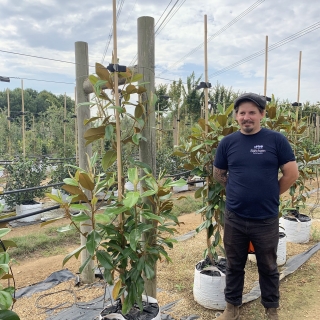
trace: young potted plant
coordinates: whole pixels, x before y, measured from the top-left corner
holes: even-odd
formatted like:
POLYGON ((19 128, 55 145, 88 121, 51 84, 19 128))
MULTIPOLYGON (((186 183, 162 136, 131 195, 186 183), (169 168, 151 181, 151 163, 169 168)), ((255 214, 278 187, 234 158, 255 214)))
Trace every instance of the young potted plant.
MULTIPOLYGON (((15 287, 10 285, 6 286, 3 285, 4 282, 0 282, 0 319, 7 320, 20 320, 19 316, 13 311, 11 310, 13 305, 15 301, 14 297, 15 287)), ((17 245, 11 240, 1 240, 5 235, 11 231, 7 228, 0 228, 0 279, 5 280, 12 279, 13 275, 11 274, 10 263, 10 257, 8 252, 8 248, 17 245)))
MULTIPOLYGON (((102 65, 96 63, 96 75, 88 76, 95 91, 97 107, 101 116, 88 119, 85 124, 99 120, 97 125, 87 130, 84 135, 87 144, 100 139, 105 139, 109 146, 103 155, 101 160, 102 172, 96 172, 97 154, 88 160, 87 170, 79 167, 72 177, 64 179, 65 184, 62 188, 70 194, 70 201, 64 203, 60 197, 48 193, 47 196, 60 203, 65 210, 65 217, 71 218, 69 228, 76 228, 85 239, 85 243, 65 257, 64 264, 72 257, 78 258, 82 250, 87 250, 88 257, 79 268, 81 273, 93 259, 100 269, 104 279, 108 284, 113 285, 113 299, 117 301, 117 310, 124 315, 133 311, 143 312, 143 294, 145 290, 147 302, 155 301, 149 297, 145 282, 155 277, 156 271, 156 262, 161 259, 170 260, 165 247, 172 248, 175 241, 172 236, 175 231, 174 226, 179 223, 177 217, 171 213, 173 206, 171 190, 172 186, 183 186, 187 182, 183 180, 174 181, 164 178, 164 172, 160 173, 159 177, 155 178, 150 167, 144 163, 131 159, 131 165, 127 171, 128 180, 133 186, 133 190, 125 190, 121 184, 124 180, 121 164, 121 153, 122 145, 129 143, 138 146, 143 137, 141 133, 145 122, 145 112, 144 103, 149 103, 141 99, 135 104, 129 102, 131 95, 143 93, 147 90, 142 86, 136 86, 131 84, 141 79, 143 75, 133 74, 129 70, 118 74, 127 80, 121 91, 123 98, 121 107, 110 98, 106 92, 101 89, 104 84, 116 93, 112 74, 102 65), (116 109, 123 117, 130 117, 133 121, 131 129, 126 131, 126 136, 119 140, 120 128, 118 122, 108 113, 116 109), (112 197, 99 201, 99 193, 114 189, 116 185, 120 186, 118 197, 112 197), (127 113, 125 108, 127 104, 135 106, 134 115, 127 113), (83 232, 78 226, 79 221, 89 227, 90 232, 83 232), (116 161, 119 169, 115 172, 109 171, 116 161), (72 208, 81 211, 75 215, 71 213, 72 208), (120 150, 120 160, 116 158, 120 150)), ((105 313, 115 312, 114 306, 109 306, 100 317, 108 317, 105 313)), ((159 317, 159 306, 155 317, 159 317)), ((119 315, 114 316, 119 319, 119 315)))
POLYGON ((289 105, 278 105, 273 96, 271 102, 267 107, 267 116, 264 125, 269 128, 280 132, 286 136, 291 145, 295 155, 298 166, 299 176, 295 183, 289 188, 289 198, 286 200, 282 199, 282 203, 280 213, 280 225, 284 228, 287 240, 288 242, 304 243, 309 241, 311 222, 311 218, 299 211, 304 208, 309 194, 310 190, 306 182, 314 177, 315 173, 312 169, 312 162, 320 158, 320 154, 313 154, 307 150, 305 143, 305 134, 307 127, 306 118, 298 118, 298 109, 294 113, 289 105))
MULTIPOLYGON (((5 190, 10 191, 31 188, 31 190, 27 191, 10 193, 4 196, 5 201, 8 206, 13 208, 15 206, 17 215, 22 215, 40 210, 43 205, 36 200, 42 198, 45 193, 45 189, 37 189, 46 177, 46 167, 47 167, 45 159, 36 159, 19 158, 10 163, 5 166, 7 175, 6 176, 6 185, 5 190)), ((39 213, 38 215, 22 218, 19 220, 25 222, 29 222, 42 219, 39 213)))
POLYGON ((195 198, 202 197, 206 205, 196 213, 202 214, 203 221, 200 226, 196 229, 199 232, 206 229, 207 241, 207 247, 204 252, 203 259, 196 263, 195 270, 193 291, 194 299, 201 305, 210 309, 224 309, 225 305, 224 295, 225 279, 224 273, 218 267, 221 259, 218 255, 218 247, 223 254, 223 248, 221 247, 222 239, 221 235, 224 221, 223 216, 225 209, 225 188, 213 178, 213 163, 216 149, 222 137, 238 130, 238 128, 232 117, 233 103, 226 110, 220 105, 217 106, 219 112, 209 117, 207 126, 204 119, 200 119, 196 125, 192 128, 192 134, 176 148, 173 154, 182 158, 185 170, 191 170, 190 175, 198 176, 206 180, 206 184, 195 191, 195 198))
MULTIPOLYGON (((86 243, 67 255, 63 261, 63 265, 72 257, 78 258, 81 251, 87 249, 89 253, 89 257, 80 268, 81 273, 91 260, 95 260, 98 267, 101 271, 103 278, 109 285, 113 285, 113 291, 112 295, 123 315, 133 311, 132 308, 139 308, 143 310, 144 276, 148 279, 155 277, 155 265, 157 261, 163 259, 170 261, 166 248, 172 248, 174 241, 173 236, 175 232, 174 226, 179 223, 177 217, 170 213, 173 207, 171 187, 187 184, 183 179, 176 181, 164 178, 164 171, 159 175, 158 179, 154 178, 149 167, 141 162, 132 161, 133 167, 128 168, 128 179, 134 186, 134 191, 124 191, 122 202, 112 197, 103 202, 98 202, 98 193, 112 188, 116 182, 114 174, 110 173, 104 176, 96 172, 94 167, 97 157, 95 156, 89 160, 88 171, 78 168, 74 176, 63 180, 66 184, 62 188, 71 194, 72 201, 66 203, 60 198, 51 194, 46 195, 61 204, 65 211, 65 217, 70 218, 70 226, 61 229, 65 231, 76 228, 82 236, 86 238, 86 243), (92 227, 92 231, 87 234, 82 233, 76 222, 85 222, 92 227), (145 240, 151 232, 156 236, 146 245, 145 240), (75 215, 71 214, 72 209, 81 211, 75 215), (139 178, 139 169, 145 173, 139 178), (142 198, 146 198, 150 201, 147 205, 142 198), (141 184, 141 190, 138 192, 138 184, 141 184), (81 204, 72 203, 81 200, 81 204)), ((114 304, 103 311, 103 316, 114 311, 114 304)), ((155 303, 153 298, 145 298, 155 303)))

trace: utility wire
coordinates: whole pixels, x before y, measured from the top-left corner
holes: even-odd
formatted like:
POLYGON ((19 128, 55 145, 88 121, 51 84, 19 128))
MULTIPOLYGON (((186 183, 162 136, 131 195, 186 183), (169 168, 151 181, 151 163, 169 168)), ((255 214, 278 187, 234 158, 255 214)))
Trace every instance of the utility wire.
MULTIPOLYGON (((108 50, 113 34, 113 25, 111 25, 108 38, 103 55, 101 62, 102 65, 103 63, 108 50)), ((122 9, 123 5, 125 0, 118 0, 118 9, 116 19, 117 23, 118 22, 122 9), (120 6, 119 4, 120 2, 120 6)))
MULTIPOLYGON (((160 25, 154 33, 155 37, 162 31, 167 24, 177 12, 186 1, 187 0, 184 0, 176 10, 171 16, 172 17, 168 18, 173 9, 175 8, 179 1, 180 0, 177 0, 174 4, 173 6, 167 14, 165 18, 163 20, 160 25), (161 26, 165 23, 165 24, 160 31, 161 26), (169 19, 167 22, 165 21, 168 19, 169 19)), ((132 65, 136 64, 137 60, 137 53, 132 60, 130 64, 131 65, 132 65)), ((156 24, 157 25, 164 13, 172 2, 172 0, 171 0, 162 14, 158 20, 156 24)))
MULTIPOLYGON (((316 23, 292 35, 270 46, 268 46, 268 51, 271 51, 276 49, 288 43, 309 33, 314 31, 319 28, 320 28, 320 21, 316 23)), ((209 77, 215 77, 236 67, 244 63, 254 59, 266 53, 264 49, 261 50, 228 66, 216 72, 211 74, 209 77)))
MULTIPOLYGON (((258 1, 253 4, 253 5, 249 7, 234 19, 214 34, 207 38, 208 43, 209 42, 218 36, 233 25, 234 24, 240 20, 249 13, 265 1, 266 0, 258 0, 258 1)), ((191 55, 193 54, 204 46, 204 42, 200 44, 185 55, 177 61, 168 67, 159 74, 159 77, 165 71, 170 69, 178 64, 183 61, 191 55)))
POLYGON ((66 82, 54 81, 50 80, 36 79, 29 78, 13 77, 9 77, 7 78, 14 79, 29 80, 33 81, 46 82, 56 83, 65 84, 70 84, 75 85, 75 83, 66 82))
POLYGON ((170 0, 170 1, 166 8, 165 9, 156 23, 155 26, 156 27, 159 22, 164 14, 165 12, 168 8, 172 2, 174 0, 170 0))
POLYGON ((162 22, 155 32, 155 36, 156 35, 158 31, 161 27, 164 22, 165 22, 168 17, 179 1, 180 0, 177 0, 174 5, 173 5, 171 9, 163 20, 162 22))
POLYGON ((179 10, 186 1, 187 0, 184 0, 180 5, 171 16, 166 22, 164 26, 160 29, 161 26, 158 28, 155 34, 155 36, 159 35, 159 34, 165 27, 170 21, 172 18, 179 10))

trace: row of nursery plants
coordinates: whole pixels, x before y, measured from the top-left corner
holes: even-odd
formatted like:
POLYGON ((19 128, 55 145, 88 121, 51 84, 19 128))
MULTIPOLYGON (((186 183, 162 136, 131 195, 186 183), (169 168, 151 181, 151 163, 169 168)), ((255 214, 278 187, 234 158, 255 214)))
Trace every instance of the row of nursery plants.
MULTIPOLYGON (((66 227, 58 229, 61 233, 75 228, 86 241, 79 247, 64 258, 64 264, 72 258, 79 258, 86 252, 86 258, 80 268, 80 273, 93 268, 93 260, 100 271, 106 283, 113 286, 112 297, 117 301, 123 315, 130 312, 133 307, 139 308, 143 313, 144 303, 143 293, 153 302, 156 297, 149 282, 156 278, 156 265, 159 260, 171 261, 167 249, 172 248, 175 242, 174 236, 179 222, 176 216, 172 213, 173 203, 172 187, 185 185, 187 181, 180 179, 166 178, 166 171, 161 171, 157 175, 149 165, 127 156, 126 176, 133 186, 131 191, 123 189, 124 173, 122 162, 123 157, 117 158, 118 145, 138 147, 143 138, 143 130, 146 123, 146 107, 151 100, 154 104, 156 100, 146 96, 143 84, 133 84, 142 81, 142 75, 133 73, 129 70, 118 74, 126 80, 121 90, 123 99, 120 107, 101 87, 105 85, 111 90, 115 90, 114 75, 101 65, 96 63, 96 74, 89 77, 95 91, 96 105, 101 116, 88 119, 84 124, 97 123, 95 127, 88 128, 84 136, 87 144, 103 139, 107 146, 100 159, 96 153, 87 159, 87 168, 82 168, 72 165, 67 166, 68 177, 63 179, 63 190, 71 195, 65 200, 59 195, 45 194, 50 198, 60 204, 70 222, 66 227), (132 127, 123 138, 118 134, 120 129, 117 124, 117 117, 111 113, 126 115, 132 119, 132 127), (129 104, 135 108, 134 115, 127 113, 126 108, 129 104), (134 93, 140 96, 137 103, 131 103, 134 93), (115 197, 115 191, 119 185, 123 187, 115 197), (100 194, 106 194, 104 201, 100 201, 100 194), (85 232, 81 226, 89 227, 85 232), (74 214, 74 209, 80 213, 74 214)), ((187 138, 180 141, 172 155, 180 159, 183 169, 190 171, 190 175, 199 176, 206 180, 206 184, 195 192, 195 198, 203 198, 206 205, 197 212, 202 215, 202 222, 197 231, 205 230, 207 235, 204 247, 204 257, 208 257, 213 265, 218 259, 218 251, 222 252, 223 215, 225 207, 225 189, 213 179, 212 166, 218 144, 223 137, 239 129, 232 115, 233 105, 225 108, 221 105, 217 105, 217 113, 211 116, 207 123, 201 118, 192 128, 192 133, 187 138)), ((299 167, 300 177, 290 189, 290 202, 283 203, 284 211, 293 209, 298 210, 305 205, 308 189, 305 182, 314 176, 311 166, 313 161, 318 159, 320 155, 313 155, 306 151, 303 142, 306 128, 305 119, 299 119, 283 106, 278 106, 274 97, 267 107, 267 116, 263 122, 263 126, 282 132, 293 146, 299 167)), ((105 314, 113 312, 106 307, 105 314)), ((57 219, 41 223, 45 225, 57 219)))

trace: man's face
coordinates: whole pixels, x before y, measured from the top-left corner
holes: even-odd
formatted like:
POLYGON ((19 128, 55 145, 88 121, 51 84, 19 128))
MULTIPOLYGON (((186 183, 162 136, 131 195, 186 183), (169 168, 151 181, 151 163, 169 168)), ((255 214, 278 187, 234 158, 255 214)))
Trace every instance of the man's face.
POLYGON ((260 131, 261 128, 260 123, 261 119, 265 116, 265 111, 261 113, 256 104, 252 102, 244 102, 240 104, 238 111, 236 114, 236 119, 240 126, 240 131, 244 134, 251 135, 249 134, 254 134, 260 131))

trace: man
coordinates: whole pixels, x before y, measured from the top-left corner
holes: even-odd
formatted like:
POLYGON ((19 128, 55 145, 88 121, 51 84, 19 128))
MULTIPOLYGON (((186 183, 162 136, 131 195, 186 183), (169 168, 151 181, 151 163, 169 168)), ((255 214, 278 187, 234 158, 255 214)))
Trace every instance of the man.
POLYGON ((279 222, 278 217, 279 195, 287 191, 297 178, 299 174, 293 151, 285 136, 280 133, 261 127, 260 121, 265 117, 266 97, 252 93, 245 93, 237 98, 234 103, 235 117, 241 129, 223 138, 219 144, 214 162, 214 178, 226 187, 226 206, 224 228, 224 244, 227 261, 225 297, 227 304, 225 311, 218 319, 223 320, 235 320, 239 319, 244 281, 244 270, 247 258, 249 242, 251 241, 254 247, 257 261, 261 294, 261 302, 265 309, 267 318, 274 320, 278 319, 277 309, 279 305, 279 274, 276 261, 279 236, 279 222), (279 167, 283 175, 278 179, 279 167))

